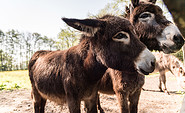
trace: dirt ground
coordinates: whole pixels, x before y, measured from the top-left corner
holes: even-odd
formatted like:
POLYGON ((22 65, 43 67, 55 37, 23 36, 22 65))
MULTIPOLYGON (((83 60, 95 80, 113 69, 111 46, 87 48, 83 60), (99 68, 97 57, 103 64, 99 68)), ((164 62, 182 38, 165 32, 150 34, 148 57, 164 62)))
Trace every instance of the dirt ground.
MULTIPOLYGON (((142 91, 140 98, 139 104, 138 109, 139 107, 139 113, 179 113, 184 95, 176 93, 177 91, 177 86, 175 77, 168 72, 167 75, 167 86, 168 90, 170 93, 170 95, 167 94, 162 92, 159 92, 158 85, 158 75, 151 76, 147 76, 145 80, 145 84, 143 88, 147 90, 146 91, 142 91)), ((15 90, 13 91, 0 91, 0 113, 31 113, 33 112, 33 108, 32 101, 30 95, 30 90, 15 90)), ((119 113, 119 108, 116 97, 115 95, 109 95, 101 94, 100 97, 101 104, 106 113, 119 113)), ((58 113, 62 112, 65 113, 69 113, 69 112, 66 105, 61 108, 61 107, 52 102, 48 101, 47 100, 46 113, 58 113)), ((83 108, 83 103, 81 104, 82 108, 83 108)), ((84 112, 83 109, 82 112, 84 112)))

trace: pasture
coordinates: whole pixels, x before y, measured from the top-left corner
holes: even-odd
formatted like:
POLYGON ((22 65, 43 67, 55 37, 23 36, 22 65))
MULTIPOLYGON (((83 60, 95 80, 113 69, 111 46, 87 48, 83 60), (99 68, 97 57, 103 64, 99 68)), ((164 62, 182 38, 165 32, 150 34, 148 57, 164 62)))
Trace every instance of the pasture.
POLYGON ((6 90, 21 89, 31 89, 31 86, 28 74, 28 71, 26 70, 22 71, 12 71, 0 72, 0 90, 6 90))
MULTIPOLYGON (((139 105, 139 113, 179 113, 181 106, 182 101, 184 96, 183 93, 177 93, 176 84, 176 80, 174 76, 169 72, 167 74, 167 86, 170 93, 170 95, 166 94, 162 92, 159 92, 158 85, 159 81, 158 80, 159 74, 157 73, 153 73, 150 75, 145 77, 145 84, 143 88, 147 89, 146 90, 141 92, 140 100, 139 105)), ((32 113, 33 111, 33 107, 30 92, 31 92, 30 87, 30 83, 27 73, 28 75, 27 71, 14 71, 10 72, 1 72, 0 75, 0 83, 3 84, 7 84, 7 87, 4 87, 4 89, 0 91, 0 109, 1 113, 32 113), (18 88, 14 88, 15 84, 16 84, 20 87, 18 88), (8 85, 10 85, 10 88, 8 88, 8 85)), ((116 97, 115 95, 112 95, 100 94, 101 104, 106 113, 119 113, 119 108, 116 97)), ((46 107, 46 113, 58 113, 62 112, 60 110, 65 113, 69 113, 66 105, 64 105, 61 109, 61 107, 52 102, 48 101, 46 107)), ((83 102, 81 106, 82 112, 83 110, 83 102)))

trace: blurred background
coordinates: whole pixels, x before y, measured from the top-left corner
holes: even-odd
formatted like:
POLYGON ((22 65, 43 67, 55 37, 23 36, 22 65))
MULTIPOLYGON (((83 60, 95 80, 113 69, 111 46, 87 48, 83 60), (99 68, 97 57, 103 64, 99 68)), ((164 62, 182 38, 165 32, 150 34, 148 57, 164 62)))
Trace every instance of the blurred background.
MULTIPOLYGON (((94 18, 99 17, 105 14, 120 15, 124 15, 125 10, 125 6, 130 4, 130 0, 1 0, 0 3, 0 69, 0 109, 1 113, 19 112, 24 113, 24 112, 31 113, 32 111, 32 102, 30 96, 30 92, 31 86, 28 74, 28 63, 31 57, 36 51, 41 50, 63 50, 75 45, 79 42, 80 33, 77 31, 67 26, 61 19, 62 17, 83 19, 86 18, 94 18), (14 90, 19 89, 21 90, 14 90)), ((144 77, 146 78, 145 82, 146 88, 151 89, 151 91, 142 91, 140 102, 139 109, 141 113, 151 112, 155 112, 159 113, 166 112, 171 113, 178 112, 181 106, 183 96, 185 92, 179 92, 176 88, 176 79, 174 75, 167 74, 168 87, 172 94, 166 95, 158 91, 159 73, 154 73, 149 76, 144 77)), ((156 4, 161 7, 166 18, 176 23, 184 37, 185 35, 185 0, 157 0, 156 4), (166 5, 168 8, 167 10, 166 5)), ((104 99, 102 104, 106 106, 106 111, 117 113, 118 112, 116 96, 110 97, 105 95, 101 95, 101 98, 104 99)), ((185 49, 173 54, 177 57, 183 62, 183 54, 185 49)), ((48 109, 56 109, 55 104, 48 109)))
MULTIPOLYGON (((78 44, 79 32, 78 32, 64 24, 61 19, 63 17, 84 19, 85 18, 92 18, 104 15, 105 14, 119 15, 123 15, 125 11, 125 5, 129 4, 131 0, 96 0, 92 1, 82 0, 75 1, 75 0, 29 0, 7 0, 5 1, 1 1, 0 14, 1 14, 0 23, 0 71, 25 70, 27 70, 28 63, 33 53, 39 50, 62 50, 78 44)), ((164 1, 171 11, 174 16, 174 19, 184 36, 185 32, 185 17, 180 17, 185 15, 182 9, 185 5, 184 0, 178 0, 174 1, 166 0, 164 1), (174 7, 174 4, 178 4, 174 7)), ((173 20, 169 12, 164 4, 162 0, 158 0, 156 4, 162 8, 165 15, 169 20, 173 20)), ((182 51, 175 54, 178 58, 182 60, 182 51)))

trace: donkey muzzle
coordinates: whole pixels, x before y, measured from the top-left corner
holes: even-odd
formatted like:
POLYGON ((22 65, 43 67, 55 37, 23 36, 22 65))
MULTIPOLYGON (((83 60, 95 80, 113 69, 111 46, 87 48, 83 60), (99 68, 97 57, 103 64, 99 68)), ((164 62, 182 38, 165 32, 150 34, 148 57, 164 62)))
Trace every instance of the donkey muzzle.
POLYGON ((138 57, 135 63, 137 71, 141 74, 145 75, 149 75, 148 74, 153 72, 155 68, 155 64, 156 60, 154 55, 146 48, 145 48, 138 57))

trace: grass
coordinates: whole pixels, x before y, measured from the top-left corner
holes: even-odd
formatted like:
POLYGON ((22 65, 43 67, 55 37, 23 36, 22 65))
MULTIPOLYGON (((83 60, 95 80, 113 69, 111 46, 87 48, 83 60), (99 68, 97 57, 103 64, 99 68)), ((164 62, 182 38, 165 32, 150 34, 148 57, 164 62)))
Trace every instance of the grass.
POLYGON ((22 71, 23 70, 19 71, 12 71, 0 72, 0 90, 6 90, 21 89, 31 89, 31 86, 28 74, 28 71, 26 70, 22 71))
POLYGON ((159 76, 159 72, 156 72, 152 73, 148 74, 150 75, 145 75, 145 77, 154 77, 159 76))

